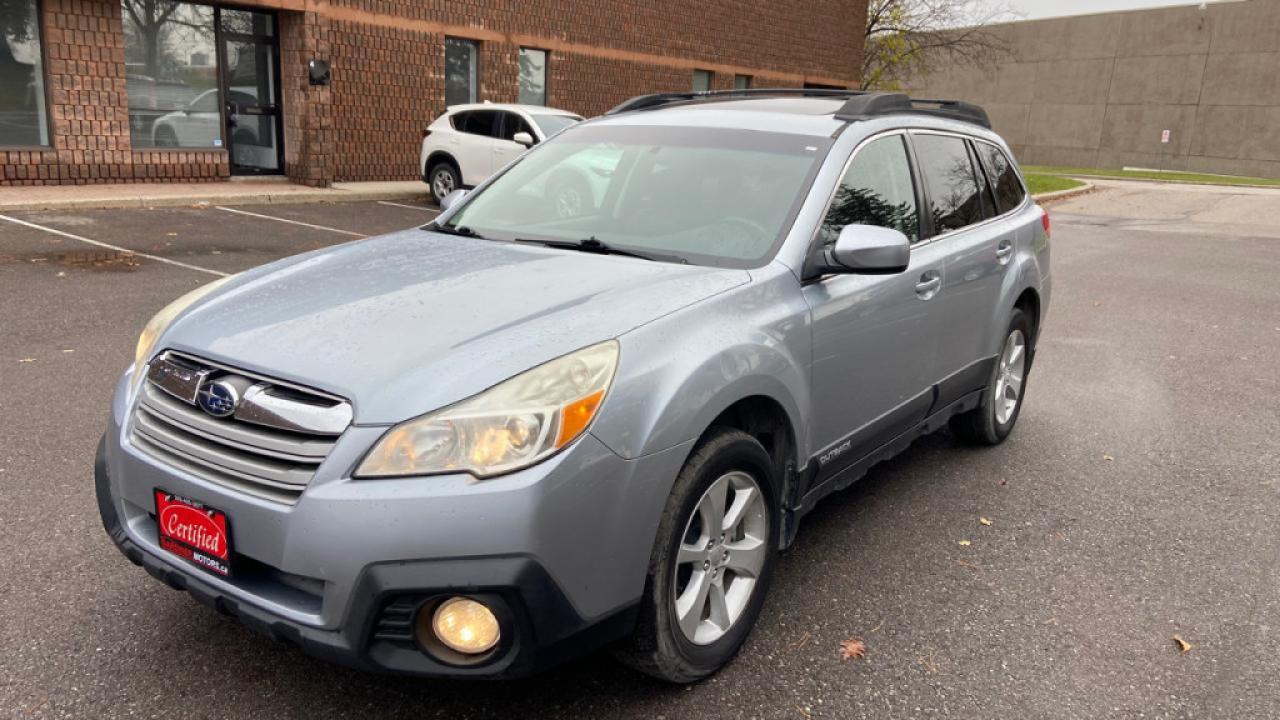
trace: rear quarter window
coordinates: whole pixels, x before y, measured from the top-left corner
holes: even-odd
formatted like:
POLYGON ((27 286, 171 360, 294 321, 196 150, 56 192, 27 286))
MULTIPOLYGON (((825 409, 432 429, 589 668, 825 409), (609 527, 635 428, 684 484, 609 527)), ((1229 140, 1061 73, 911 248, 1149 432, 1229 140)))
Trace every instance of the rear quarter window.
POLYGON ((983 142, 977 142, 976 147, 993 183, 996 200, 1000 213, 1004 213, 1014 209, 1023 202, 1026 192, 1013 163, 999 147, 983 142))

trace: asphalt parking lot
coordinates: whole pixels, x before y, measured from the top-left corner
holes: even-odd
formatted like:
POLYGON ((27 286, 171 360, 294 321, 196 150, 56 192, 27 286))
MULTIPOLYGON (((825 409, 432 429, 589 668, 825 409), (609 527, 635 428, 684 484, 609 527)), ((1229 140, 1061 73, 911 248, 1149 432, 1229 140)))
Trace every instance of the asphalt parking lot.
POLYGON ((228 717, 917 718, 1280 718, 1280 368, 1280 193, 1108 183, 1097 193, 1054 205, 1054 295, 1018 429, 1006 445, 985 451, 960 447, 946 431, 930 436, 809 516, 794 547, 783 557, 761 622, 739 659, 709 681, 687 688, 662 685, 630 673, 598 655, 532 680, 501 684, 433 682, 365 675, 312 660, 289 646, 274 644, 154 581, 113 549, 99 522, 92 491, 91 462, 117 375, 131 360, 138 329, 168 301, 205 281, 294 253, 426 222, 431 209, 406 203, 19 213, 0 221, 0 707, 8 717, 228 717), (838 644, 851 637, 866 643, 864 659, 842 660, 838 644), (1175 634, 1192 646, 1180 653, 1175 634))

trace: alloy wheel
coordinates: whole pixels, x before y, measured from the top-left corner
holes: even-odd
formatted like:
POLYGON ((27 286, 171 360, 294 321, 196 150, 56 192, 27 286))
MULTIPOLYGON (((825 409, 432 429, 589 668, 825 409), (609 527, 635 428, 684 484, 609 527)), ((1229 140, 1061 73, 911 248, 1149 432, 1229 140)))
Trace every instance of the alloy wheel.
POLYGON ((767 507, 760 486, 749 473, 734 470, 723 475, 713 482, 700 499, 686 525, 677 554, 673 587, 676 620, 683 637, 697 645, 708 645, 722 638, 741 617, 750 603, 768 554, 769 520, 767 507))
POLYGON ((1013 415, 1020 401, 1026 367, 1026 340, 1021 330, 1015 329, 1009 334, 1000 357, 995 386, 994 407, 996 421, 1002 425, 1006 424, 1013 415))
POLYGON ((432 187, 437 199, 442 199, 455 189, 455 184, 452 172, 447 168, 440 168, 435 173, 432 180, 432 187))

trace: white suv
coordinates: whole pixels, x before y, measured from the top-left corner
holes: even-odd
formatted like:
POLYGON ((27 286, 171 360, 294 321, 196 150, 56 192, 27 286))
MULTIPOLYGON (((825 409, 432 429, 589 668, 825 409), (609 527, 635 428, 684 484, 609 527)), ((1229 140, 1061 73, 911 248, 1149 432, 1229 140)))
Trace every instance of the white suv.
POLYGON ((563 129, 584 119, 580 116, 563 110, 529 105, 481 103, 456 105, 449 108, 424 131, 420 159, 424 182, 428 184, 437 203, 455 189, 474 187, 532 146, 563 129))

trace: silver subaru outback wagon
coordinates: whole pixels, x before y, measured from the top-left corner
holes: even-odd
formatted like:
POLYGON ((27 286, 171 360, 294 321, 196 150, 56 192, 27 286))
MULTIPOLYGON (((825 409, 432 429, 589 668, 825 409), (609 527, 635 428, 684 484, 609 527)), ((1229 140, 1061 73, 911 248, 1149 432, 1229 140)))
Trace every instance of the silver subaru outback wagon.
POLYGON ((266 634, 323 658, 370 670, 425 676, 516 677, 607 645, 627 664, 668 681, 690 682, 714 673, 738 651, 760 613, 775 562, 815 504, 921 436, 949 425, 958 439, 991 446, 1006 439, 1017 420, 1050 290, 1048 216, 1031 200, 1011 154, 978 107, 958 102, 918 101, 901 94, 766 90, 643 96, 543 143, 468 194, 456 190, 431 225, 284 259, 200 288, 163 309, 142 331, 135 364, 120 378, 94 472, 102 517, 114 544, 151 575, 266 634), (559 173, 586 173, 592 200, 568 217, 544 196, 559 173))

